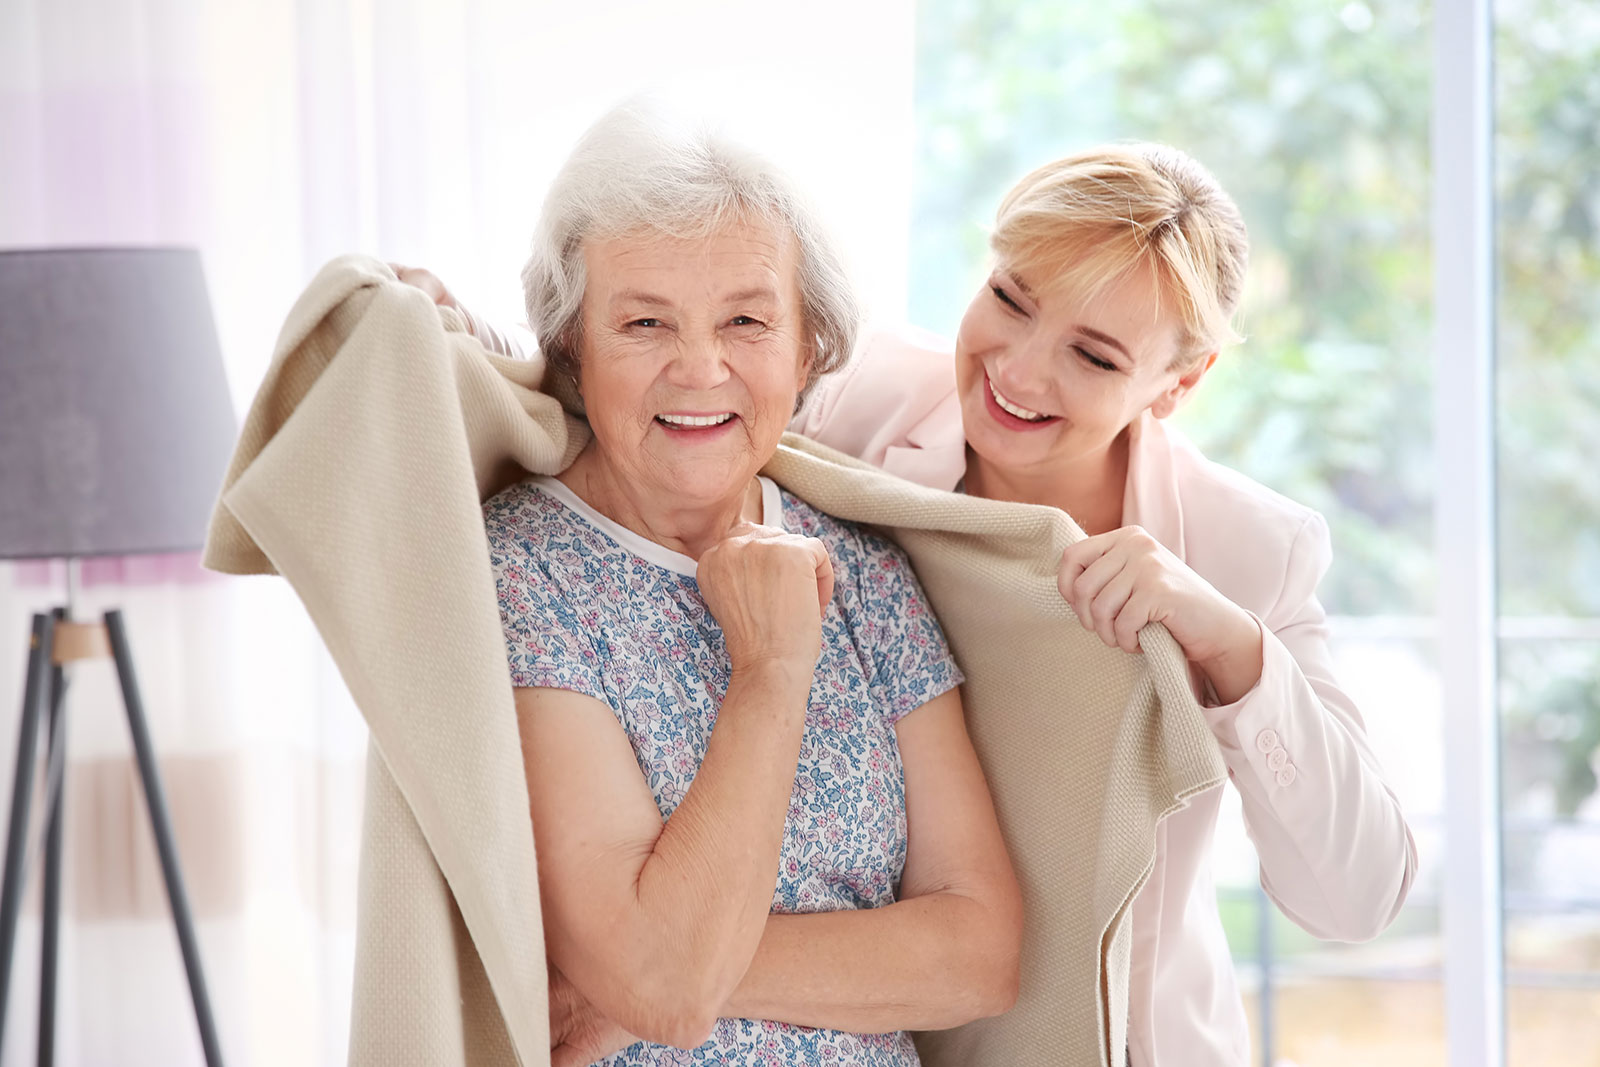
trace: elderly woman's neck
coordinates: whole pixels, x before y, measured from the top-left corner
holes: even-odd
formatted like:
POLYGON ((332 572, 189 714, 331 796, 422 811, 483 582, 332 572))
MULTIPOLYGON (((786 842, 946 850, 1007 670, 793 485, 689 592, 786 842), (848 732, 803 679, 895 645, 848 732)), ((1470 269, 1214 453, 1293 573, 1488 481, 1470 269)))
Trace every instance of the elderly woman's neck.
POLYGON ((744 521, 759 523, 763 520, 763 498, 759 480, 752 476, 745 488, 727 499, 708 503, 645 490, 618 476, 592 448, 584 451, 558 479, 591 507, 609 519, 655 543, 696 560, 717 543, 725 539, 734 526, 744 521))

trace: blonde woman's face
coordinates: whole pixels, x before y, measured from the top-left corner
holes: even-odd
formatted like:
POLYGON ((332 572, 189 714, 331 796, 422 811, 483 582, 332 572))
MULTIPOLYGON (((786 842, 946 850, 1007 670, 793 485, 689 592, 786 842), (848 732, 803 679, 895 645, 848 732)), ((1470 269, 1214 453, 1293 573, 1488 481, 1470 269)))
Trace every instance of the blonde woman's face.
POLYGON ((1165 418, 1193 384, 1172 368, 1179 336, 1178 318, 1158 301, 1155 280, 1137 270, 1104 289, 1093 303, 1046 291, 1036 280, 1001 264, 977 294, 962 320, 956 343, 956 371, 966 439, 979 456, 997 468, 1019 475, 1034 475, 1101 458, 1122 431, 1145 410, 1165 418))

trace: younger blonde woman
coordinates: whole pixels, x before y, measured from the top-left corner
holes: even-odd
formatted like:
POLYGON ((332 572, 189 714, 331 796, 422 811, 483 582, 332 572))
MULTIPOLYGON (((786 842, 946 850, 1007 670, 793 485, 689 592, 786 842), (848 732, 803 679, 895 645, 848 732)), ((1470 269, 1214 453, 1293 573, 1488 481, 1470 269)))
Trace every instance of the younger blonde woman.
MULTIPOLYGON (((1403 813, 1368 743, 1361 714, 1335 678, 1317 586, 1332 560, 1328 529, 1321 515, 1207 459, 1167 421, 1216 363, 1239 302, 1248 254, 1246 230, 1235 203, 1196 161, 1171 147, 1144 144, 1097 148, 1049 164, 1024 177, 1001 202, 993 232, 994 268, 964 315, 952 352, 929 337, 876 336, 849 368, 821 384, 794 429, 925 485, 1064 509, 1090 534, 1059 561, 1058 586, 1082 622, 1108 644, 1137 652, 1139 628, 1160 621, 1184 649, 1259 857, 1262 886, 1284 914, 1319 939, 1359 942, 1377 936, 1398 914, 1414 878, 1417 853, 1403 813)), ((1162 823, 1151 877, 1134 902, 1129 1032, 1130 1064, 1210 1067, 1248 1063, 1249 1033, 1216 903, 1210 852, 1223 789, 1220 785, 1162 823)))

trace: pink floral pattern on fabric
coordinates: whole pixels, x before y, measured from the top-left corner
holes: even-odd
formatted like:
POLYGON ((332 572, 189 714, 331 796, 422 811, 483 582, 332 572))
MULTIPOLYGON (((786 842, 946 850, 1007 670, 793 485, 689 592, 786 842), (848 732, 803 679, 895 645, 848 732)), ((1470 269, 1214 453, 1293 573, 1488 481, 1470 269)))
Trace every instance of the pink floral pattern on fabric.
MULTIPOLYGON (((700 766, 730 676, 723 636, 691 577, 642 558, 533 482, 523 482, 494 497, 483 508, 514 685, 581 691, 610 706, 624 730, 664 818, 680 804, 700 766)), ((823 540, 833 561, 837 589, 823 621, 823 647, 813 684, 772 906, 774 913, 803 913, 887 906, 895 900, 907 850, 904 776, 893 725, 907 713, 960 684, 961 676, 905 555, 887 540, 782 493, 784 528, 823 540)), ((864 1035, 759 1020, 721 1019, 708 1043, 688 1052, 642 1042, 602 1061, 605 1067, 728 1064, 907 1067, 919 1063, 908 1033, 864 1035)))

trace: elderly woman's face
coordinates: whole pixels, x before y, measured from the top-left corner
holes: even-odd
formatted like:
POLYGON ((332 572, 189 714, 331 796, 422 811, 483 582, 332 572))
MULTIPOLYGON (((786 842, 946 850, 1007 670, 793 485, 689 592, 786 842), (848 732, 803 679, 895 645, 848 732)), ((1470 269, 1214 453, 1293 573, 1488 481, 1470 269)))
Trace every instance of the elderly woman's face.
POLYGON ((587 271, 579 384, 597 446, 618 479, 636 491, 686 506, 718 504, 742 492, 776 450, 807 376, 796 258, 791 238, 759 223, 738 223, 701 239, 649 235, 590 242, 584 250, 587 271))

